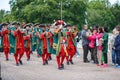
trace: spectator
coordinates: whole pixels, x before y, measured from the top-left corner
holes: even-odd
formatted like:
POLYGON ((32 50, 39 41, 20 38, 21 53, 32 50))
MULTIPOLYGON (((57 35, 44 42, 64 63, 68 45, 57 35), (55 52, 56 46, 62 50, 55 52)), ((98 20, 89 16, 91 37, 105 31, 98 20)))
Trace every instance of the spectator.
POLYGON ((95 49, 97 49, 96 44, 97 30, 98 29, 93 29, 92 35, 90 36, 88 36, 88 40, 90 41, 89 46, 91 50, 91 54, 94 62, 96 64, 98 64, 97 54, 97 50, 95 49))
POLYGON ((89 46, 88 47, 89 43, 89 42, 87 38, 88 34, 87 28, 88 29, 87 25, 85 25, 84 24, 83 29, 81 33, 82 37, 82 41, 83 51, 83 62, 88 63, 89 62, 87 56, 88 56, 89 46))
POLYGON ((102 55, 102 59, 103 67, 107 67, 108 59, 107 53, 108 51, 108 28, 106 27, 105 26, 103 30, 104 32, 102 40, 103 38, 103 46, 102 55))
MULTIPOLYGON (((102 41, 103 33, 103 29, 102 28, 98 28, 98 32, 96 40, 97 41, 98 41, 97 48, 97 55, 99 63, 98 66, 102 65, 101 64, 102 51, 103 47, 103 39, 102 41)), ((96 42, 96 43, 97 43, 97 42, 96 42)))
POLYGON ((116 28, 118 29, 117 30, 119 33, 115 39, 114 45, 114 49, 116 52, 116 64, 119 64, 114 67, 119 68, 120 68, 120 26, 116 28))
POLYGON ((116 51, 114 49, 114 44, 116 36, 119 34, 117 30, 116 31, 117 27, 116 26, 114 30, 113 28, 113 34, 110 38, 110 49, 112 56, 112 61, 113 65, 116 65, 116 51))

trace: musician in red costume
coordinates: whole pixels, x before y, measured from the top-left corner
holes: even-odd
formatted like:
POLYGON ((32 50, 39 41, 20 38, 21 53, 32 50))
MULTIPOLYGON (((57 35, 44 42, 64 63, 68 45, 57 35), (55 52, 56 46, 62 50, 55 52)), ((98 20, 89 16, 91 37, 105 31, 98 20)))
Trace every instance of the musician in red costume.
POLYGON ((65 22, 61 20, 58 20, 58 21, 54 23, 57 27, 56 28, 54 32, 55 33, 53 38, 54 42, 53 40, 54 45, 53 43, 53 50, 54 48, 53 54, 56 54, 56 56, 58 68, 60 70, 64 69, 64 64, 63 63, 65 58, 68 54, 67 49, 66 50, 67 46, 66 48, 67 39, 66 39, 64 34, 65 32, 63 29, 64 24, 65 26, 65 22))
POLYGON ((48 60, 52 60, 51 53, 52 55, 52 51, 53 47, 52 49, 53 41, 53 34, 50 30, 50 26, 49 25, 46 27, 47 37, 47 49, 49 54, 47 55, 49 55, 48 60))
POLYGON ((7 62, 9 59, 8 55, 10 50, 10 46, 9 37, 9 33, 10 31, 8 29, 8 24, 5 23, 3 24, 2 25, 3 28, 1 34, 3 37, 3 51, 5 55, 6 59, 7 62))
POLYGON ((42 26, 42 33, 40 35, 41 48, 41 51, 43 64, 44 65, 48 64, 49 52, 48 54, 47 45, 47 40, 46 35, 47 37, 45 30, 45 26, 42 25, 41 28, 42 26))
POLYGON ((16 53, 14 55, 16 62, 16 66, 18 66, 20 62, 21 66, 23 64, 21 59, 24 53, 24 38, 23 37, 24 33, 22 28, 20 28, 20 24, 18 22, 14 22, 13 24, 16 29, 16 30, 12 32, 16 40, 15 39, 16 43, 14 44, 16 44, 15 48, 16 46, 16 53), (19 62, 19 63, 18 64, 18 62, 19 62))
POLYGON ((66 45, 67 41, 66 43, 67 40, 64 36, 62 32, 60 32, 60 36, 61 34, 60 39, 60 50, 57 56, 58 69, 60 70, 64 69, 64 64, 63 63, 66 56, 68 56, 68 53, 66 47, 66 45))
POLYGON ((76 52, 75 42, 74 38, 75 38, 74 32, 72 32, 72 27, 71 29, 70 25, 67 25, 67 30, 69 31, 66 32, 68 44, 67 46, 68 56, 66 58, 68 66, 70 61, 71 64, 74 64, 72 59, 76 52))
POLYGON ((27 61, 31 60, 30 59, 30 48, 31 44, 30 46, 30 40, 32 35, 31 35, 29 30, 30 26, 30 25, 27 24, 24 28, 25 28, 24 33, 25 33, 24 38, 24 49, 26 53, 27 61))

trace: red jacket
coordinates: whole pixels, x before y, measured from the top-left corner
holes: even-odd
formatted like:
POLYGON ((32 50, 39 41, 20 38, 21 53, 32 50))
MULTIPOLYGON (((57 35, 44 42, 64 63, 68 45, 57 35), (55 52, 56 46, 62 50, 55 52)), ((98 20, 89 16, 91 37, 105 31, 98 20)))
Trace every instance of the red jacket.
POLYGON ((6 48, 10 48, 9 37, 9 30, 4 30, 6 31, 2 31, 1 34, 3 37, 3 47, 6 48))
POLYGON ((42 45, 43 43, 43 49, 47 49, 47 40, 44 32, 40 35, 40 39, 42 39, 42 43, 43 41, 42 45))
POLYGON ((16 47, 17 49, 22 48, 24 48, 24 40, 23 35, 24 33, 19 30, 15 31, 14 32, 14 36, 16 36, 16 47))

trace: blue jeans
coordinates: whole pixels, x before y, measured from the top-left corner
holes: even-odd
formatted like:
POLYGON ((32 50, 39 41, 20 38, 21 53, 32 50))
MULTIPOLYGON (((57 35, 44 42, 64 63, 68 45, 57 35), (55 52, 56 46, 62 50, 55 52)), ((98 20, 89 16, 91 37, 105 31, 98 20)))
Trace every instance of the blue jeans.
POLYGON ((80 49, 76 48, 76 52, 79 57, 80 55, 80 49))
POLYGON ((116 62, 119 66, 120 64, 120 50, 117 50, 116 53, 116 62))
POLYGON ((116 64, 116 52, 113 48, 112 51, 112 63, 116 64))

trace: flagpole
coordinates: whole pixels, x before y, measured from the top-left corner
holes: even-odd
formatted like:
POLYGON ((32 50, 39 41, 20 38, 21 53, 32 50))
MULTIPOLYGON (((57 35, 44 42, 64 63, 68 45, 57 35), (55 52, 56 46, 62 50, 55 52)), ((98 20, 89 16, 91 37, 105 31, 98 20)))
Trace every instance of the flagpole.
POLYGON ((61 21, 62 19, 62 0, 61 2, 61 21))

